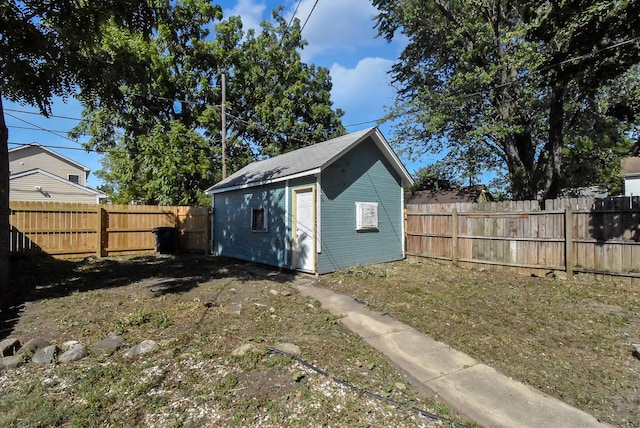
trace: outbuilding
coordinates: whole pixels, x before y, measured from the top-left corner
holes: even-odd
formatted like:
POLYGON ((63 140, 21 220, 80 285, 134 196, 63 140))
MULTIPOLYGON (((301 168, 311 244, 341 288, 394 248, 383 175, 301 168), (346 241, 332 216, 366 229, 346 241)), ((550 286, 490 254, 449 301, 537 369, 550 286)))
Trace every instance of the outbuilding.
POLYGON ((258 262, 283 268, 321 274, 352 266, 386 262, 404 259, 403 188, 412 184, 413 180, 378 128, 373 127, 261 161, 252 163, 208 189, 213 201, 212 237, 214 254, 258 262))

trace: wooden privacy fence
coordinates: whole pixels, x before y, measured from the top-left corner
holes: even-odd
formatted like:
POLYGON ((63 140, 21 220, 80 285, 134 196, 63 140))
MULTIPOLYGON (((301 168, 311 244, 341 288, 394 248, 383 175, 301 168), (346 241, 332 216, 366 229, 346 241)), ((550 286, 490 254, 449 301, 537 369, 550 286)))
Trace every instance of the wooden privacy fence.
POLYGON ((407 255, 447 260, 464 267, 494 270, 508 270, 525 275, 544 275, 552 271, 565 271, 569 276, 576 272, 581 272, 630 278, 633 282, 640 281, 640 197, 618 197, 603 199, 562 199, 545 201, 545 209, 541 209, 537 201, 526 201, 477 204, 473 203, 408 205, 406 213, 406 235, 407 255))
POLYGON ((54 256, 83 257, 90 255, 109 256, 151 252, 155 250, 155 236, 151 230, 156 227, 175 227, 178 237, 178 250, 188 252, 208 252, 209 247, 210 211, 206 207, 109 205, 33 202, 12 202, 10 204, 10 249, 11 253, 26 252, 43 252, 54 256))

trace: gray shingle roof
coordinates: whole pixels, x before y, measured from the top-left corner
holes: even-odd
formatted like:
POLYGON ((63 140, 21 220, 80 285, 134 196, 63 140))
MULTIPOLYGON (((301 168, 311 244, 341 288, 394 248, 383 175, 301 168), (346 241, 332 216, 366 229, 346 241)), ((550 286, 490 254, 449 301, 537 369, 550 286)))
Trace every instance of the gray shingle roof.
MULTIPOLYGON (((207 189, 207 193, 216 193, 224 189, 233 188, 268 182, 293 176, 303 176, 307 173, 311 174, 319 169, 326 167, 357 144, 376 133, 378 128, 374 127, 329 140, 324 142, 309 146, 271 158, 252 163, 211 187, 207 189)), ((402 177, 404 182, 408 174, 393 152, 388 148, 395 161, 400 169, 399 173, 402 177)), ((377 141, 387 147, 389 146, 385 141, 377 141)))

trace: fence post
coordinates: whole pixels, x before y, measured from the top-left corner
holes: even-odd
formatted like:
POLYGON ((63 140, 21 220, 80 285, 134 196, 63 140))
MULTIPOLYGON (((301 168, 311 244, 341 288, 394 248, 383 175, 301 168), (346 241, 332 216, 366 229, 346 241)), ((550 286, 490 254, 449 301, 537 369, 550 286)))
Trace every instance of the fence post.
POLYGON ((96 209, 97 218, 96 227, 96 231, 97 235, 96 240, 96 256, 100 258, 104 256, 103 245, 103 237, 105 232, 104 215, 104 210, 99 204, 96 209))
POLYGON ((573 276, 573 247, 572 243, 573 221, 573 217, 572 210, 569 204, 565 209, 565 267, 566 273, 569 278, 573 276))
POLYGON ((451 249, 452 263, 457 266, 458 262, 458 213, 455 207, 452 210, 452 235, 451 233, 452 238, 451 249))

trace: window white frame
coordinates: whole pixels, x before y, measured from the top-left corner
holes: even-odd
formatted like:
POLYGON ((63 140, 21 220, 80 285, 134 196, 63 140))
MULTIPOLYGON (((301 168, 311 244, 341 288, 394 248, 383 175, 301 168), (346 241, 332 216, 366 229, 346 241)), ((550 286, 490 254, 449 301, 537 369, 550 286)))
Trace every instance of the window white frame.
POLYGON ((252 232, 268 232, 268 224, 267 217, 268 219, 267 210, 263 207, 253 207, 251 213, 251 228, 252 232), (260 221, 260 217, 262 217, 262 221, 260 221))
POLYGON ((379 231, 378 214, 378 202, 356 202, 356 231, 379 231))

